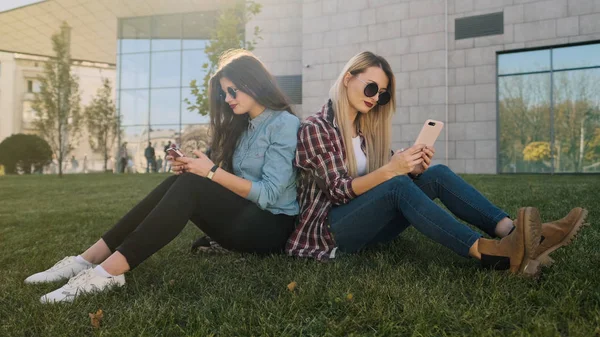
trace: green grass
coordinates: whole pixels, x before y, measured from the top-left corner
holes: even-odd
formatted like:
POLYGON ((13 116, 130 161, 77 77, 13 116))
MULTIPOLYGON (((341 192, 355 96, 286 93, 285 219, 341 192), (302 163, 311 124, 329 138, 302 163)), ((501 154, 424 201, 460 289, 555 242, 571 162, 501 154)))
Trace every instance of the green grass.
POLYGON ((80 298, 71 305, 40 305, 39 297, 63 284, 24 285, 23 280, 30 274, 46 269, 64 256, 79 253, 92 244, 123 214, 167 175, 67 175, 63 180, 52 176, 0 177, 0 336, 75 336, 92 335, 115 336, 205 336, 209 335, 228 336, 372 336, 456 336, 600 336, 600 224, 598 220, 600 176, 495 176, 469 175, 464 177, 513 217, 520 206, 537 206, 545 220, 563 217, 574 205, 588 208, 590 226, 585 228, 573 244, 554 253, 555 265, 545 269, 540 279, 532 280, 480 269, 476 261, 459 257, 410 229, 392 243, 374 248, 357 255, 344 256, 332 264, 281 256, 259 257, 250 255, 194 256, 189 253, 189 246, 201 232, 190 223, 178 238, 126 276, 127 286, 110 292, 80 298), (100 330, 91 326, 88 312, 105 311, 100 330), (297 291, 291 293, 286 287, 292 280, 298 283, 297 291))

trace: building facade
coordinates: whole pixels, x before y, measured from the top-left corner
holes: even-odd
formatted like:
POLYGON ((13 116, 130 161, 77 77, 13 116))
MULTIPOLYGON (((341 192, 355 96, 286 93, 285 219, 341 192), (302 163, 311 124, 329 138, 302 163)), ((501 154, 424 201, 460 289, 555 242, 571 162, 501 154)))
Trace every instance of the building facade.
MULTIPOLYGON (((397 110, 393 120, 393 147, 398 148, 410 146, 427 118, 442 121, 446 124, 436 144, 436 163, 445 163, 458 173, 592 173, 600 170, 600 0, 259 0, 262 10, 245 28, 248 39, 257 25, 262 31, 255 52, 273 73, 292 99, 299 114, 306 116, 315 112, 327 99, 329 89, 350 57, 364 49, 384 56, 391 64, 396 80, 397 110)), ((123 137, 137 172, 145 169, 143 150, 150 140, 159 154, 165 142, 189 140, 189 146, 205 145, 199 138, 206 118, 188 111, 184 99, 190 97, 189 81, 203 77, 201 65, 207 60, 203 49, 218 11, 233 2, 194 0, 168 3, 156 0, 140 1, 111 0, 96 2, 73 0, 48 0, 26 7, 0 13, 0 50, 9 51, 8 55, 51 55, 46 30, 57 30, 63 19, 73 26, 73 58, 115 65, 116 101, 122 120, 123 137)), ((25 112, 14 110, 12 116, 0 109, 0 138, 24 130, 20 119, 25 112)), ((0 71, 0 106, 6 106, 4 90, 14 80, 6 77, 3 62, 0 71)))
MULTIPOLYGON (((44 56, 16 53, 0 52, 0 141, 13 134, 17 133, 36 134, 36 130, 31 126, 36 114, 31 107, 34 98, 34 94, 39 91, 39 84, 38 77, 43 74, 44 64, 48 58, 44 56)), ((82 108, 88 105, 101 87, 105 78, 110 80, 114 87, 116 71, 114 64, 74 60, 71 71, 78 77, 82 108)), ((84 129, 80 137, 77 148, 63 163, 65 172, 74 173, 70 158, 75 157, 78 163, 77 172, 82 172, 84 168, 84 160, 86 163, 85 168, 89 171, 102 171, 104 162, 101 155, 93 152, 89 144, 87 131, 84 129)), ((57 170, 56 166, 47 170, 57 170)))

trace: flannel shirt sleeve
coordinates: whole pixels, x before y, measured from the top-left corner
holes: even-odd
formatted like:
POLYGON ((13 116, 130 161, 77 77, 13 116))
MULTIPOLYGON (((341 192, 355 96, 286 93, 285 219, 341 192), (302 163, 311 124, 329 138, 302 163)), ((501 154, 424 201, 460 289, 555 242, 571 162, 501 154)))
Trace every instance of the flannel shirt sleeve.
POLYGON ((353 178, 348 175, 346 166, 343 159, 343 154, 335 148, 333 141, 331 140, 327 131, 315 124, 304 124, 301 128, 298 135, 298 145, 296 153, 295 163, 298 168, 309 172, 315 177, 320 189, 325 193, 333 204, 338 205, 347 203, 357 197, 352 188, 352 182, 353 178))

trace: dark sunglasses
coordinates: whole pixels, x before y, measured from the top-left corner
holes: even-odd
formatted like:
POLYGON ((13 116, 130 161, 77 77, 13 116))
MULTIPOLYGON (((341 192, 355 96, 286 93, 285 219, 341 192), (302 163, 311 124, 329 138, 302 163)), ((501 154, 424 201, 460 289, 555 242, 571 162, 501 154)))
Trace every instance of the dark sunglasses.
MULTIPOLYGON (((232 98, 235 99, 236 99, 237 95, 237 93, 239 90, 240 89, 235 89, 231 87, 229 87, 228 86, 227 91, 232 98)), ((220 90, 220 95, 223 100, 227 99, 226 98, 226 93, 222 90, 220 90)))
MULTIPOLYGON (((368 83, 364 81, 357 76, 356 77, 357 79, 366 85, 364 89, 364 92, 365 96, 370 97, 374 97, 379 92, 379 88, 377 83, 373 82, 368 83)), ((390 101, 391 97, 390 93, 386 91, 379 93, 377 104, 381 106, 385 105, 390 101)))

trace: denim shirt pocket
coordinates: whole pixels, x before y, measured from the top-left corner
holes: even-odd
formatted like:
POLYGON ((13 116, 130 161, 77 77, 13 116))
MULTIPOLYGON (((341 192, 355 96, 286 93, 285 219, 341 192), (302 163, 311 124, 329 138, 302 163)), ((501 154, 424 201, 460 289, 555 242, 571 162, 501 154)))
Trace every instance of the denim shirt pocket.
POLYGON ((260 180, 262 173, 262 169, 264 165, 265 161, 265 156, 268 146, 264 145, 260 145, 256 146, 252 146, 249 148, 247 153, 244 157, 241 164, 241 170, 246 174, 252 177, 254 181, 260 180))

